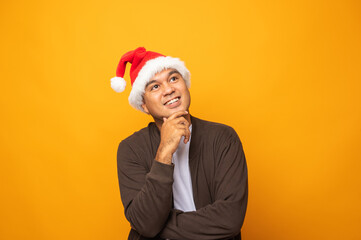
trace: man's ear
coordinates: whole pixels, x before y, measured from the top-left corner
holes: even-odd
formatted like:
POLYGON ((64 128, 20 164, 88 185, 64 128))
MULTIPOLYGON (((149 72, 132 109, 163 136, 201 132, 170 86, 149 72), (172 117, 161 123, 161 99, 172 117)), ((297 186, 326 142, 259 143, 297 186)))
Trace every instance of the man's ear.
POLYGON ((145 103, 143 101, 143 104, 141 105, 145 113, 149 114, 149 111, 145 103))

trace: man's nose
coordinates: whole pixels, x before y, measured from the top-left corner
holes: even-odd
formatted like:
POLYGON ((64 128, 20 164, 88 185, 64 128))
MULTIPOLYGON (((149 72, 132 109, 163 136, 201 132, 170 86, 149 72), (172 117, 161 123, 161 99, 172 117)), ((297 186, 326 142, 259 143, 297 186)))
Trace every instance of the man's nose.
POLYGON ((164 95, 169 95, 173 93, 174 92, 174 88, 171 84, 167 83, 165 83, 164 86, 164 95))

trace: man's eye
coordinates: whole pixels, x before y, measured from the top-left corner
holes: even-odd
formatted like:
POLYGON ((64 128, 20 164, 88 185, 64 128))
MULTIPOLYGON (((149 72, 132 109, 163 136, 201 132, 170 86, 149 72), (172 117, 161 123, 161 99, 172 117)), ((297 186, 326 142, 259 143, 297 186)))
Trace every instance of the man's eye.
POLYGON ((159 85, 156 85, 152 86, 151 90, 155 90, 159 88, 159 85))
POLYGON ((178 80, 177 79, 177 77, 173 76, 175 77, 170 78, 170 82, 178 80))

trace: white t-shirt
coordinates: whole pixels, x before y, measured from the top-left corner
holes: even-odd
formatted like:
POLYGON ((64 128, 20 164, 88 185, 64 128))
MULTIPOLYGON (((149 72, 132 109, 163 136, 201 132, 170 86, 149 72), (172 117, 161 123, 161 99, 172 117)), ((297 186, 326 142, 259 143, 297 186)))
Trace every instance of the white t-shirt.
MULTIPOLYGON (((172 161, 174 165, 174 173, 173 175, 174 179, 173 186, 173 190, 174 208, 180 210, 184 212, 194 211, 196 210, 193 197, 192 185, 189 167, 189 150, 191 138, 185 145, 184 142, 184 137, 182 137, 175 153, 173 154, 172 161)), ((192 124, 189 128, 190 131, 192 131, 192 124)))

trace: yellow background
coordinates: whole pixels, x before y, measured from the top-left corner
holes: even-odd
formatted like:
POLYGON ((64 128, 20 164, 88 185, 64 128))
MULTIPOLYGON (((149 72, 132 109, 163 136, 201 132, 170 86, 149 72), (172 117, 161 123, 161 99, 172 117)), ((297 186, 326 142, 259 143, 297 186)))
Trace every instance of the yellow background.
POLYGON ((109 79, 115 75, 116 66, 122 54, 139 46, 184 60, 192 75, 191 93, 192 97, 191 113, 200 118, 224 123, 233 126, 243 142, 249 169, 249 204, 242 232, 244 240, 273 239, 277 240, 318 239, 361 239, 361 147, 361 4, 358 0, 338 1, 228 1, 46 1, 2 1, 0 6, 1 90, 0 185, 0 239, 87 239, 126 239, 130 227, 124 216, 118 189, 116 165, 116 150, 120 141, 145 125, 151 118, 131 108, 127 100, 131 88, 126 74, 128 85, 125 92, 118 94, 111 89, 109 79))

